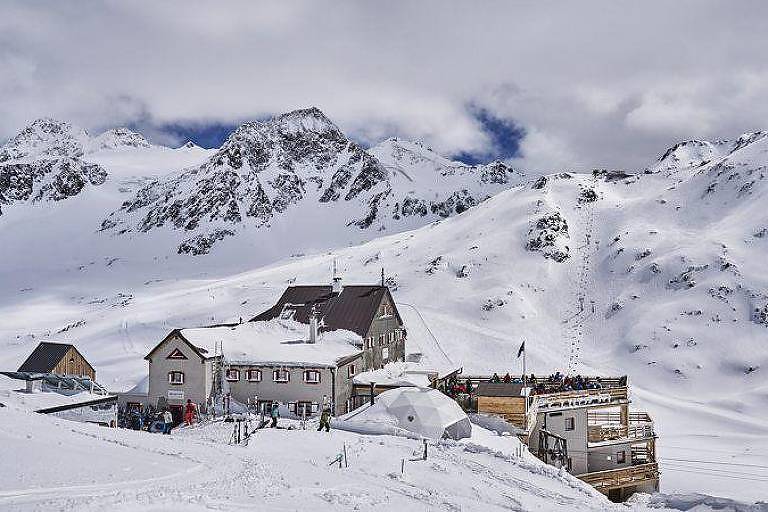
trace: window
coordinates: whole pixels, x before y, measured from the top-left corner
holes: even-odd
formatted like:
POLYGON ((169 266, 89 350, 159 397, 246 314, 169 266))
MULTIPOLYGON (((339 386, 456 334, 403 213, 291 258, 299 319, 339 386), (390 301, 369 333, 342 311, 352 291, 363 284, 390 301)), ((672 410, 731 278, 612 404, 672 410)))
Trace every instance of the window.
POLYGON ((299 401, 296 405, 296 409, 295 414, 299 417, 308 417, 312 415, 317 409, 318 404, 310 401, 299 401))
POLYGON ((623 449, 622 451, 618 451, 616 455, 616 460, 617 464, 621 464, 626 463, 626 453, 623 449))
POLYGON ((388 359, 388 348, 386 347, 382 349, 382 358, 384 361, 388 359))
POLYGON ((575 419, 572 417, 567 417, 569 418, 565 418, 565 430, 568 431, 573 431, 575 428, 575 419))
POLYGON ((167 357, 167 359, 182 359, 184 360, 189 359, 179 350, 181 349, 175 348, 167 357))
POLYGON ((236 369, 229 369, 227 370, 226 371, 226 377, 227 381, 233 382, 241 380, 240 379, 240 371, 236 369))
POLYGON ((389 304, 381 304, 380 308, 379 309, 379 315, 380 317, 384 317, 391 316, 393 311, 392 306, 389 304))
POLYGON ((380 334, 382 335, 379 335, 379 344, 380 346, 384 346, 385 344, 385 339, 386 339, 384 334, 380 334))
POLYGON ((285 369, 277 369, 273 371, 273 381, 276 382, 285 383, 289 382, 289 371, 285 369))
POLYGON ((178 385, 182 385, 184 382, 184 373, 179 371, 172 371, 168 373, 168 380, 169 384, 178 385))
POLYGON ((304 382, 314 384, 320 383, 321 377, 319 370, 305 370, 304 373, 304 382))
POLYGON ((368 337, 364 339, 364 347, 367 349, 369 349, 373 347, 374 345, 374 338, 372 337, 368 337))
POLYGON ((356 372, 355 370, 355 366, 356 365, 352 364, 347 367, 348 371, 348 378, 353 378, 356 372))
POLYGON ((262 374, 261 370, 257 369, 249 369, 247 372, 247 380, 251 382, 261 382, 262 378, 262 374))

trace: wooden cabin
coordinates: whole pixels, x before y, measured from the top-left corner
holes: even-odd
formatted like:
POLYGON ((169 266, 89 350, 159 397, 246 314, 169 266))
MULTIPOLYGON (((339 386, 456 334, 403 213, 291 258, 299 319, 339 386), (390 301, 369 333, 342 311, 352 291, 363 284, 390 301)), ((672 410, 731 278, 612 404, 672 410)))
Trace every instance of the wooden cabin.
POLYGON ((49 342, 41 342, 19 368, 17 372, 34 373, 48 373, 60 376, 88 377, 94 382, 96 377, 96 370, 73 345, 69 344, 49 342))
POLYGON ((517 427, 521 428, 525 428, 525 398, 522 393, 523 384, 519 383, 508 383, 502 382, 498 383, 484 382, 477 383, 477 413, 490 414, 500 416, 517 427))

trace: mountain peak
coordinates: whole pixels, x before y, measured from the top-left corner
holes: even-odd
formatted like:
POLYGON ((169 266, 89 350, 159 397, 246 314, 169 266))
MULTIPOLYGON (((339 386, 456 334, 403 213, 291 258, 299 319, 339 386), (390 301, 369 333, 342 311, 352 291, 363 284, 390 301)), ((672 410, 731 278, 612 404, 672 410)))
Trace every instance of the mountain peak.
POLYGON ((150 147, 150 143, 146 140, 144 136, 125 127, 120 127, 108 130, 93 139, 90 145, 92 151, 97 151, 101 149, 114 149, 122 147, 147 148, 150 147))
POLYGON ((83 156, 83 146, 89 137, 86 131, 68 123, 51 118, 44 117, 36 119, 11 139, 0 150, 0 163, 7 160, 34 157, 83 156))
POLYGON ((297 109, 274 117, 267 122, 276 127, 281 133, 294 134, 307 131, 316 133, 333 132, 341 133, 338 127, 317 107, 309 107, 311 108, 297 109))

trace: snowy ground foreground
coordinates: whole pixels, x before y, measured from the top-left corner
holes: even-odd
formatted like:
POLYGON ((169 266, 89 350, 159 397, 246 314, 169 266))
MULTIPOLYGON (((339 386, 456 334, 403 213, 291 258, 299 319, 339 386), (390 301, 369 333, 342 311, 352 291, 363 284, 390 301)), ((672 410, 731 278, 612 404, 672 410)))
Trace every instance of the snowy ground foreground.
MULTIPOLYGON (((162 233, 127 239, 86 231, 113 203, 132 172, 126 156, 117 158, 123 167, 102 187, 54 205, 9 208, 0 221, 0 317, 0 368, 15 370, 40 340, 73 341, 97 368, 100 382, 115 389, 128 389, 146 373, 145 354, 172 328, 247 318, 272 305, 289 283, 328 283, 334 258, 348 283, 375 283, 383 266, 407 324, 410 343, 418 344, 434 358, 462 364, 467 372, 520 371, 515 354, 520 341, 526 338, 529 370, 542 374, 565 369, 575 354, 579 373, 629 374, 635 405, 653 414, 660 437, 662 488, 665 492, 699 492, 752 500, 768 497, 768 354, 765 343, 768 332, 753 313, 768 301, 768 279, 764 271, 768 222, 764 209, 767 185, 762 178, 768 139, 743 146, 730 156, 708 152, 706 164, 679 149, 659 166, 660 174, 610 181, 586 175, 550 176, 542 189, 530 183, 502 193, 459 216, 413 231, 376 239, 364 244, 308 256, 295 256, 257 269, 266 252, 284 248, 278 236, 267 250, 258 244, 230 253, 223 247, 204 257, 174 256, 154 249, 162 233), (556 211, 568 222, 568 236, 556 236, 556 248, 568 247, 570 257, 560 264, 524 247, 540 218, 556 211), (582 202, 586 190, 595 190, 596 201, 582 202)), ((140 150, 124 150, 136 159, 140 150)))
MULTIPOLYGON (((393 510, 412 511, 576 510, 580 511, 649 510, 643 503, 629 507, 611 504, 599 493, 570 476, 531 458, 514 457, 515 438, 497 436, 476 426, 472 440, 429 445, 428 461, 406 462, 404 476, 400 472, 402 459, 415 458, 421 448, 420 441, 388 436, 363 436, 335 430, 329 434, 308 430, 261 430, 246 447, 228 445, 232 424, 218 423, 175 431, 171 436, 100 427, 37 416, 10 408, 0 409, 0 456, 5 461, 19 460, 19 465, 4 463, 0 468, 0 509, 5 511, 60 510, 98 511, 169 510, 393 510), (341 452, 346 442, 349 467, 328 464, 341 452)), ((684 507, 678 510, 762 511, 766 508, 684 507)), ((655 497, 654 510, 663 499, 655 497)), ((688 503, 680 496, 673 503, 688 503)))

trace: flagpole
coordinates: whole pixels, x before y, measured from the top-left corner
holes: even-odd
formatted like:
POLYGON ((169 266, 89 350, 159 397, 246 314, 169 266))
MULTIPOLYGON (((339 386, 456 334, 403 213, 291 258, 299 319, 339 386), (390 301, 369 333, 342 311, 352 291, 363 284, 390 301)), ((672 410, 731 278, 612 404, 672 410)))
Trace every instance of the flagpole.
POLYGON ((522 363, 523 367, 523 372, 522 379, 523 383, 524 403, 524 411, 527 423, 528 394, 527 389, 527 378, 526 359, 525 340, 523 340, 522 351, 523 359, 522 363))

